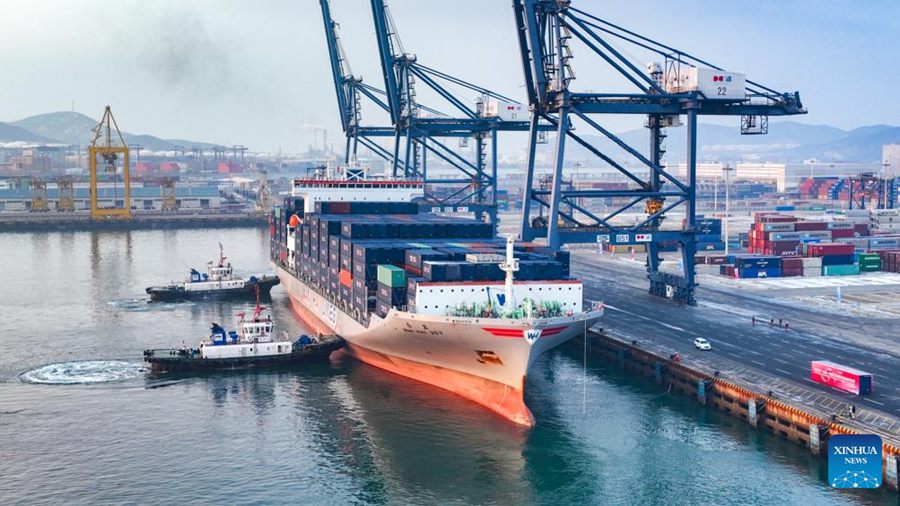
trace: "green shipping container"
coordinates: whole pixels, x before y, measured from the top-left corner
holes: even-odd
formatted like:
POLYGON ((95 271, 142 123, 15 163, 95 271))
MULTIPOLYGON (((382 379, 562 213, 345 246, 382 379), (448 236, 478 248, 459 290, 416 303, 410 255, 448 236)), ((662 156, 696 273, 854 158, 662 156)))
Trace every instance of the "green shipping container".
POLYGON ((881 271, 881 263, 880 261, 876 263, 871 262, 869 263, 860 263, 859 268, 860 272, 876 272, 881 271))
POLYGON ((379 283, 393 288, 406 287, 406 274, 404 270, 398 267, 391 265, 378 265, 377 272, 377 279, 379 283))
POLYGON ((835 265, 823 266, 823 276, 828 276, 858 275, 860 271, 858 264, 852 264, 848 265, 835 265))

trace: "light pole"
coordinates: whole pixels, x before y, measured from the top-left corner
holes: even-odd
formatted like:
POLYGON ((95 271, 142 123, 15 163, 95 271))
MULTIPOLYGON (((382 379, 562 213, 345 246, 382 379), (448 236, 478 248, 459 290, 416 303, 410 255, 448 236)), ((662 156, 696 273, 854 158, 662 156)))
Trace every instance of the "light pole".
POLYGON ((718 183, 719 177, 717 174, 714 178, 714 215, 718 213, 718 183))
POLYGON ((726 256, 729 254, 729 231, 728 227, 729 217, 729 196, 730 174, 734 169, 727 164, 722 169, 725 181, 725 206, 724 229, 724 239, 725 247, 724 251, 726 256))

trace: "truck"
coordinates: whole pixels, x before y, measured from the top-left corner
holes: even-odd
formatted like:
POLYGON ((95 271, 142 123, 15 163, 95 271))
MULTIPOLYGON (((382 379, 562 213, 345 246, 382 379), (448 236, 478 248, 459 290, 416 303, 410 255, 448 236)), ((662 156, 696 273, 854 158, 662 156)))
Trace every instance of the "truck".
POLYGON ((874 383, 872 374, 861 370, 824 360, 811 361, 811 372, 810 379, 815 382, 846 392, 858 395, 866 395, 872 392, 874 383))

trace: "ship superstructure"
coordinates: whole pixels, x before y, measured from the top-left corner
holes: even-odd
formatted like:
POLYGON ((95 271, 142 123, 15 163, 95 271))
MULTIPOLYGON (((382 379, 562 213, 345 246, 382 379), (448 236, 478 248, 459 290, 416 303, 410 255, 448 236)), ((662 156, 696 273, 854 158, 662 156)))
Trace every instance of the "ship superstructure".
POLYGON ((352 167, 331 171, 319 168, 312 176, 294 180, 291 197, 271 214, 272 262, 296 312, 317 332, 343 336, 347 353, 369 364, 455 392, 523 425, 533 424, 533 417, 522 398, 528 371, 540 354, 586 331, 602 314, 602 307, 584 308, 582 283, 570 277, 568 252, 550 252, 540 245, 516 243, 512 238, 496 238, 492 225, 471 219, 424 213, 414 200, 424 194, 421 180, 371 177, 362 169, 352 167))

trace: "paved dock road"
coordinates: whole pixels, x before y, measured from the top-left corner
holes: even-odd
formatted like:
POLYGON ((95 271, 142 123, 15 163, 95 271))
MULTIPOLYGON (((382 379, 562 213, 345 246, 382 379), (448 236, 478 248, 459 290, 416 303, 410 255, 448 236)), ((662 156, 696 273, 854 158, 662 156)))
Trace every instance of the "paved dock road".
MULTIPOLYGON (((842 336, 855 332, 873 332, 870 328, 861 330, 860 316, 833 316, 823 312, 788 307, 737 292, 699 288, 697 296, 699 303, 696 307, 681 306, 648 294, 646 277, 642 266, 613 262, 597 262, 595 257, 579 252, 572 256, 573 274, 585 282, 585 297, 590 300, 602 300, 608 309, 600 325, 620 336, 665 346, 677 351, 686 358, 721 357, 741 365, 801 383, 849 403, 854 403, 900 418, 900 342, 893 350, 874 345, 870 347, 850 344, 842 336), (811 360, 828 360, 867 371, 874 375, 875 387, 873 394, 862 397, 843 393, 812 382, 809 378, 811 360), (692 342, 695 337, 705 337, 712 343, 712 350, 700 351, 693 348, 692 342), (777 326, 778 317, 789 323, 789 330, 777 326), (769 318, 774 318, 776 325, 769 325, 769 318), (752 324, 754 315, 758 322, 752 324)), ((881 336, 888 336, 898 328, 900 319, 885 319, 865 324, 884 326, 881 336)), ((836 413, 844 407, 835 405, 836 413)))

